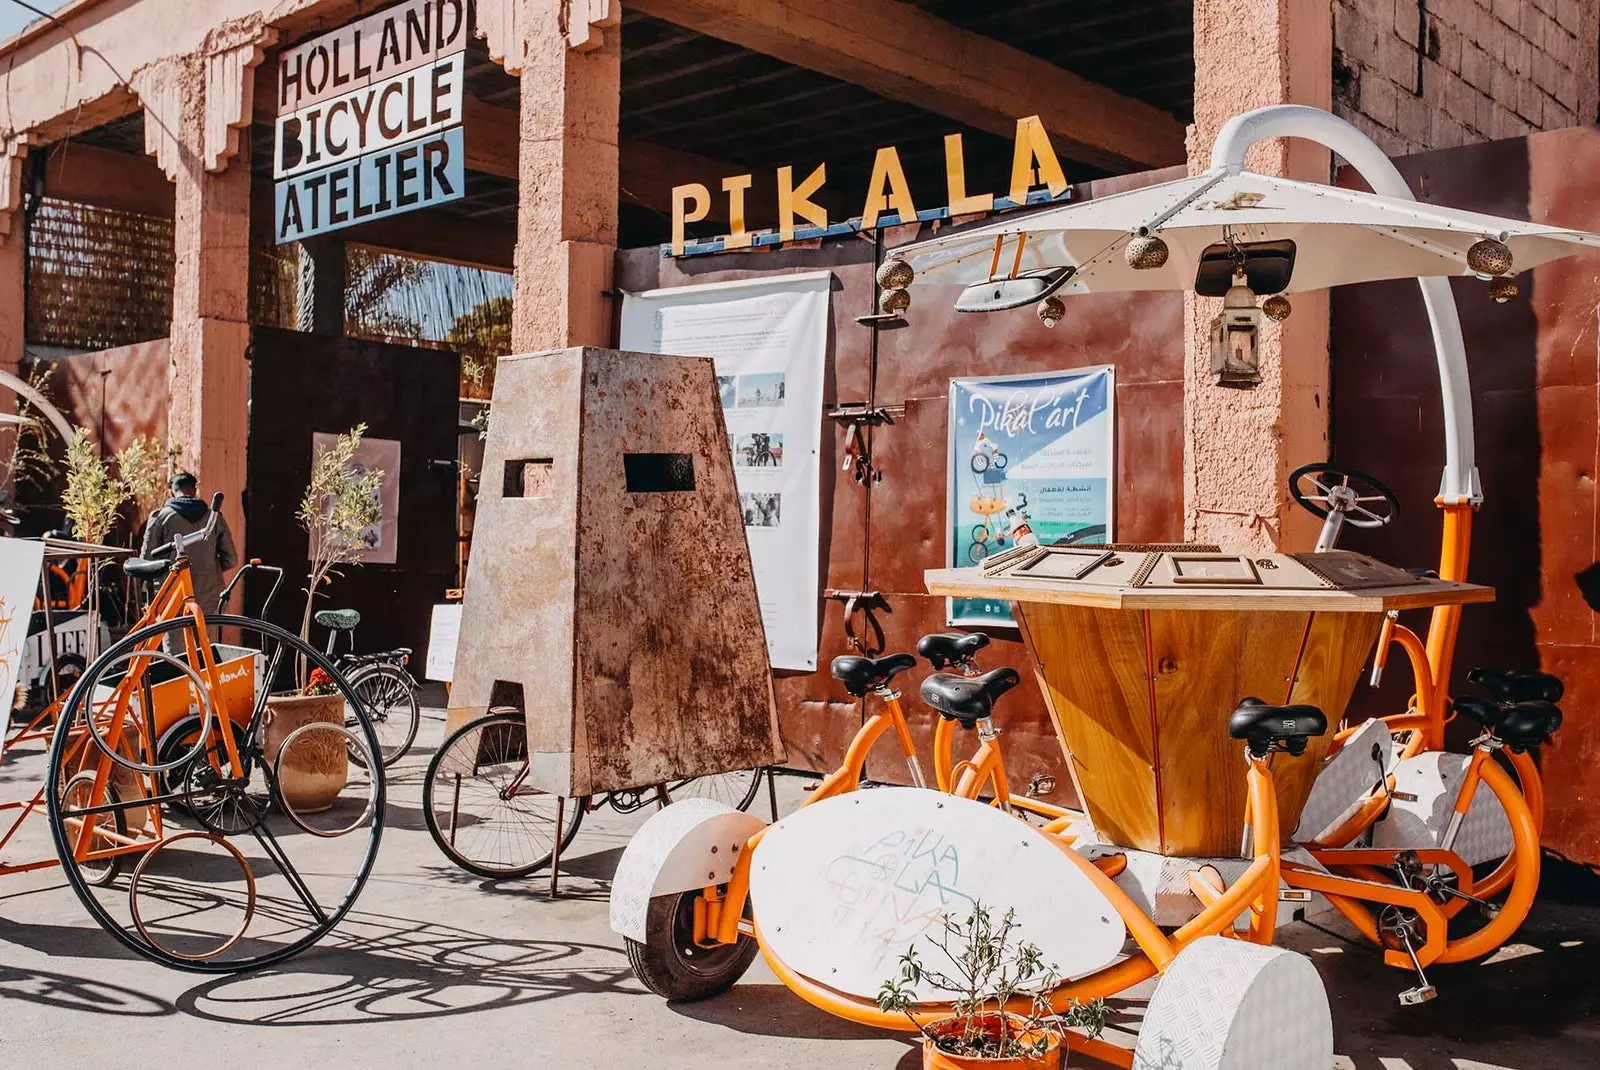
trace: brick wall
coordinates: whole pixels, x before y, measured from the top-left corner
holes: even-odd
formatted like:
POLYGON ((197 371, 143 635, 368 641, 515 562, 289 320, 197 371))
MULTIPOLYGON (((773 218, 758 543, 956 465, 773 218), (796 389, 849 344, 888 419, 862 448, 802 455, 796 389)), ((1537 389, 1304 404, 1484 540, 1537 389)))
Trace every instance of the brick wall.
POLYGON ((1600 2, 1593 0, 1372 0, 1333 0, 1335 112, 1359 126, 1390 154, 1398 155, 1596 122, 1600 90, 1600 2))

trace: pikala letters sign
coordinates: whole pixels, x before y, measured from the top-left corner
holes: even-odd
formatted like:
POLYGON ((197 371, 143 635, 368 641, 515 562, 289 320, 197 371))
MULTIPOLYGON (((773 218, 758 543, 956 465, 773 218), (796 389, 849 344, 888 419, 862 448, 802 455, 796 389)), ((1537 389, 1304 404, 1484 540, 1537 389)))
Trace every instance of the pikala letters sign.
POLYGON ((461 124, 465 50, 468 34, 466 0, 409 0, 286 50, 279 59, 273 160, 276 239, 280 244, 463 197, 465 173, 461 124))

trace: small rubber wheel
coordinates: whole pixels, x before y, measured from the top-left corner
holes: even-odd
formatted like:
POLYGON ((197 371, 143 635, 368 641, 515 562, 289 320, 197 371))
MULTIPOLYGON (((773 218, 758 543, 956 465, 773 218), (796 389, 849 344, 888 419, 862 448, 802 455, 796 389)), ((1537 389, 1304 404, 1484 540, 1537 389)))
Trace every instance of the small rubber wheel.
MULTIPOLYGON (((89 844, 89 850, 105 850, 118 845, 116 840, 100 840, 99 830, 108 825, 119 836, 126 837, 128 832, 125 811, 113 808, 91 817, 68 819, 71 832, 75 837, 83 820, 93 820, 96 830, 89 844)), ((118 854, 95 859, 78 861, 76 865, 86 884, 95 887, 108 887, 120 873, 125 856, 118 854)), ((86 807, 91 799, 98 772, 87 768, 68 779, 62 791, 62 806, 69 811, 78 807, 86 807)), ((108 779, 105 785, 105 805, 115 806, 121 802, 113 781, 108 779)))
POLYGON ((720 994, 733 986, 748 969, 759 951, 756 940, 742 934, 735 944, 704 947, 695 944, 693 937, 693 906, 699 890, 652 898, 647 906, 645 943, 625 938, 626 952, 634 973, 647 989, 671 1002, 694 1002, 720 994))

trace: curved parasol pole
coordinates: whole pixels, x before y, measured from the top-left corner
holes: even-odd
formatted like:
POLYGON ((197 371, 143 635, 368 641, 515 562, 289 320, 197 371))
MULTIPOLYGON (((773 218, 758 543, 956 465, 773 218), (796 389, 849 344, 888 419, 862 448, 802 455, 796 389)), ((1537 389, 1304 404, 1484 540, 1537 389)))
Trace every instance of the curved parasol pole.
POLYGON ((64 442, 72 439, 72 429, 70 424, 58 410, 41 394, 24 380, 9 372, 0 369, 0 385, 11 390, 37 408, 61 436, 64 442))
MULTIPOLYGON (((1476 464, 1473 417, 1463 335, 1455 301, 1446 277, 1417 278, 1432 330, 1441 387, 1445 441, 1445 463, 1437 503, 1446 513, 1439 574, 1446 580, 1464 580, 1469 550, 1471 510, 1483 500, 1476 464)), ((1376 195, 1415 202, 1416 197, 1394 164, 1373 141, 1351 124, 1326 111, 1302 105, 1276 105, 1242 113, 1227 121, 1214 143, 1210 169, 1236 172, 1244 169, 1246 152, 1252 144, 1274 137, 1296 137, 1316 142, 1343 157, 1368 183, 1376 195)), ((1438 693, 1447 694, 1450 663, 1460 618, 1460 606, 1435 608, 1429 631, 1427 653, 1438 693)), ((1443 721, 1430 726, 1430 746, 1443 747, 1443 721)))

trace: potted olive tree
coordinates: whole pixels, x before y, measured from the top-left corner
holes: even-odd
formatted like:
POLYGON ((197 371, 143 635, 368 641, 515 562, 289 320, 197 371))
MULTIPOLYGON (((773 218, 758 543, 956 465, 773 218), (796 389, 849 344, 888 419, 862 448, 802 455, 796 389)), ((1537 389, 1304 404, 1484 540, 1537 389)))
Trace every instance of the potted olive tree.
MULTIPOLYGON (((310 565, 300 635, 308 641, 319 589, 337 574, 336 567, 356 560, 363 545, 362 533, 381 519, 380 488, 384 473, 376 469, 363 470, 353 463, 365 431, 364 423, 337 437, 333 444, 314 455, 310 482, 296 515, 309 538, 310 565)), ((295 730, 310 723, 345 725, 344 698, 327 674, 298 665, 296 692, 269 696, 266 726, 266 752, 275 757, 279 786, 287 802, 297 813, 312 813, 330 808, 346 784, 348 769, 345 741, 339 733, 315 732, 301 736, 292 754, 281 753, 283 741, 295 730)))
POLYGON ((1017 939, 1014 911, 1008 909, 997 923, 988 907, 976 901, 964 920, 947 912, 942 919, 942 933, 927 940, 939 952, 940 966, 925 963, 913 945, 901 956, 898 975, 884 983, 877 1000, 882 1011, 902 1011, 923 1036, 923 1070, 1056 1070, 1065 1064, 1067 1029, 1079 1029, 1092 1039, 1102 1031, 1108 1011, 1103 1000, 1073 1005, 1064 1013, 1056 1013, 1048 996, 1062 981, 1055 967, 1045 963, 1037 945, 1017 939), (934 989, 952 995, 952 1016, 924 1025, 913 1014, 920 990, 934 989))

